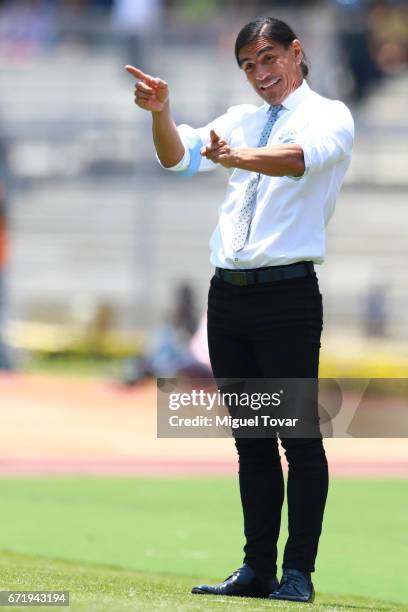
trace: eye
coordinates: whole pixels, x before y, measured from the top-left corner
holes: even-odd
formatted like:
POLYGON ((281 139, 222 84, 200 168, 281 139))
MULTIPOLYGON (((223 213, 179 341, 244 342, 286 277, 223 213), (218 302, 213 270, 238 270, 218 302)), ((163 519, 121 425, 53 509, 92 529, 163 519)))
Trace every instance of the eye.
POLYGON ((251 63, 247 63, 245 64, 244 64, 243 68, 244 72, 248 72, 252 70, 254 66, 255 65, 251 63))
POLYGON ((275 56, 268 54, 266 55, 265 56, 265 60, 269 63, 273 63, 275 60, 276 59, 275 56))

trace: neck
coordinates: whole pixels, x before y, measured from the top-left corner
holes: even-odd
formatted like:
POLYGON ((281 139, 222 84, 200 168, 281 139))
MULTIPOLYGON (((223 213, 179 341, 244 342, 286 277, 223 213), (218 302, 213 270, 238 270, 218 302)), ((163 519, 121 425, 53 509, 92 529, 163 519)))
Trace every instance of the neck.
POLYGON ((289 91, 282 101, 280 101, 280 105, 281 104, 295 91, 303 84, 303 76, 302 76, 294 82, 291 87, 289 91))

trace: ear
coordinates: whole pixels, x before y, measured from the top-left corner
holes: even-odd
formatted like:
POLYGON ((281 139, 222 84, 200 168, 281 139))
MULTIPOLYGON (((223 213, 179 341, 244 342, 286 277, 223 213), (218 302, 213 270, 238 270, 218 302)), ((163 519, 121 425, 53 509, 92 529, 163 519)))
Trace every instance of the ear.
POLYGON ((296 62, 299 66, 301 63, 303 58, 303 54, 301 42, 297 39, 294 39, 291 44, 291 46, 294 56, 296 62))

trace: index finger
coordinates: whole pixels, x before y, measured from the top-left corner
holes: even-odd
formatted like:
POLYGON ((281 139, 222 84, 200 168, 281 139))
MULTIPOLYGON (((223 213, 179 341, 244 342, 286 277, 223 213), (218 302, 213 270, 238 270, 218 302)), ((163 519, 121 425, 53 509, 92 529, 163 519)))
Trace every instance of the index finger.
POLYGON ((210 137, 212 142, 216 142, 216 141, 220 140, 220 136, 213 130, 211 130, 210 133, 210 137))
POLYGON ((150 83, 153 79, 147 75, 137 68, 131 65, 126 65, 125 68, 131 75, 140 80, 146 83, 150 83))

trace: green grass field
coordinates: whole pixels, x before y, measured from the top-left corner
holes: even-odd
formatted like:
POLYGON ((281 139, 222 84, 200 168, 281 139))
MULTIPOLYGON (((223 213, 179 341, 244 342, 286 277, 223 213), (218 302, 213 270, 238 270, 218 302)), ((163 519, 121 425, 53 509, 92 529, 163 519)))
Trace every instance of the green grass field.
MULTIPOLYGON (((237 482, 229 478, 153 478, 149 479, 111 478, 1 478, 0 589, 65 589, 71 591, 71 610, 231 610, 231 599, 194 596, 189 594, 191 585, 204 580, 220 580, 242 563, 241 515, 237 482)), ((324 530, 314 582, 318 594, 313 609, 334 612, 365 610, 408 610, 407 556, 406 481, 350 480, 332 480, 324 530)), ((233 599, 234 608, 250 610, 267 609, 302 609, 311 607, 294 604, 282 605, 262 600, 233 599)))

